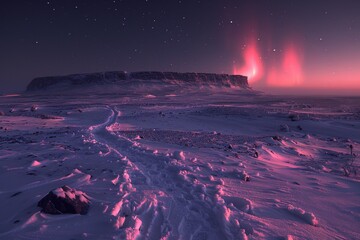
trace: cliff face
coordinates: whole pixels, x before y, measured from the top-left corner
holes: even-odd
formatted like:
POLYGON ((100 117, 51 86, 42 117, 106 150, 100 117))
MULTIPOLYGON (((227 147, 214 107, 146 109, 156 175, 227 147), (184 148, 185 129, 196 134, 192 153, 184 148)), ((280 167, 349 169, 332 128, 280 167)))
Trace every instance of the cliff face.
POLYGON ((118 85, 141 82, 142 83, 151 82, 153 84, 159 83, 160 84, 192 85, 211 86, 231 87, 233 86, 245 88, 249 88, 247 77, 239 75, 218 74, 208 73, 190 73, 168 72, 158 72, 152 71, 127 73, 123 71, 119 71, 115 72, 109 72, 85 74, 76 74, 64 76, 41 77, 33 79, 27 86, 27 91, 41 90, 45 90, 51 87, 58 86, 56 85, 74 87, 80 86, 101 85, 115 84, 118 85))
POLYGON ((44 90, 56 85, 74 85, 72 86, 81 85, 86 85, 97 84, 95 85, 109 84, 119 82, 122 80, 126 80, 126 74, 122 71, 117 72, 106 72, 102 73, 80 74, 76 74, 64 76, 38 77, 32 80, 28 85, 26 91, 40 90, 44 90))

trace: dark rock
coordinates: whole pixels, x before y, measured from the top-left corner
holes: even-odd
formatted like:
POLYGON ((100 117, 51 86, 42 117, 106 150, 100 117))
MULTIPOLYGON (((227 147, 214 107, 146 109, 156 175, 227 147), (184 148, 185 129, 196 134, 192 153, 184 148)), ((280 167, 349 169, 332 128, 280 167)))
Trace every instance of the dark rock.
POLYGON ((86 194, 80 191, 71 188, 67 186, 63 186, 51 191, 43 198, 38 202, 38 206, 42 208, 42 212, 50 214, 79 214, 83 215, 88 213, 89 207, 89 202, 90 204, 89 198, 86 194))
POLYGON ((11 198, 16 196, 22 193, 20 190, 19 192, 17 192, 13 194, 10 196, 11 198))
POLYGON ((273 140, 280 141, 282 140, 281 137, 277 136, 273 136, 273 138, 272 136, 273 140))
POLYGON ((291 114, 287 117, 292 121, 299 121, 300 119, 299 115, 293 114, 291 114))
POLYGON ((285 124, 280 126, 280 131, 285 132, 289 132, 289 128, 288 125, 285 124))
POLYGON ((48 115, 44 114, 40 114, 40 115, 34 117, 38 117, 42 119, 59 119, 59 117, 48 115))
POLYGON ((245 171, 241 171, 239 174, 239 176, 242 180, 247 182, 250 181, 250 176, 245 171))
POLYGON ((34 105, 33 105, 30 110, 33 112, 35 112, 36 111, 38 107, 34 105))

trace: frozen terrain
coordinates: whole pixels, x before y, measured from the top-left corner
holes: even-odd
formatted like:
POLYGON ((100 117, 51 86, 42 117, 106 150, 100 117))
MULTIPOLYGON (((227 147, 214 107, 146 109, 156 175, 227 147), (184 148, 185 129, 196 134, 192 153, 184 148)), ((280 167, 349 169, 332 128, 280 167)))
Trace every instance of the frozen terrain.
POLYGON ((194 86, 169 92, 151 91, 147 86, 136 92, 121 92, 69 94, 43 94, 29 93, 18 95, 4 95, 0 97, 0 239, 265 239, 360 239, 360 172, 354 173, 360 162, 360 98, 300 97, 287 97, 271 96, 240 88, 203 88, 199 90, 194 86), (36 203, 49 192, 65 185, 86 193, 90 200, 90 209, 86 215, 74 214, 51 215, 43 213, 36 203))

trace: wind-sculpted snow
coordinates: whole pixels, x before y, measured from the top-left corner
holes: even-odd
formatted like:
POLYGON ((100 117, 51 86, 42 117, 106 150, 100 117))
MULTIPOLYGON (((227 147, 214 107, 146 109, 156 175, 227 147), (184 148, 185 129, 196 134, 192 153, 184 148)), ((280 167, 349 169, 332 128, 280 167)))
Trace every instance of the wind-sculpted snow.
POLYGON ((57 76, 34 78, 27 87, 27 91, 40 90, 44 90, 58 87, 62 89, 81 88, 91 86, 102 86, 106 85, 122 87, 124 88, 133 86, 136 87, 146 86, 151 88, 157 85, 165 89, 170 86, 181 87, 187 86, 200 87, 238 87, 247 89, 249 86, 247 81, 247 77, 239 75, 218 74, 208 73, 190 73, 168 72, 158 72, 154 71, 140 72, 132 72, 128 73, 123 71, 119 71, 115 72, 109 72, 86 74, 76 74, 64 76, 57 76))
POLYGON ((239 94, 239 88, 224 92, 205 92, 201 95, 185 93, 181 95, 130 94, 66 95, 47 96, 31 94, 0 97, 0 160, 0 201, 2 205, 0 217, 0 239, 189 239, 193 240, 242 239, 358 239, 360 188, 359 176, 352 170, 358 170, 360 147, 360 108, 358 98, 334 98, 329 106, 329 99, 289 98, 261 95, 239 94), (48 214, 38 206, 39 201, 51 191, 61 200, 77 199, 89 204, 86 214, 70 214, 58 208, 57 215, 48 214), (280 125, 287 125, 287 131, 282 131, 280 125))

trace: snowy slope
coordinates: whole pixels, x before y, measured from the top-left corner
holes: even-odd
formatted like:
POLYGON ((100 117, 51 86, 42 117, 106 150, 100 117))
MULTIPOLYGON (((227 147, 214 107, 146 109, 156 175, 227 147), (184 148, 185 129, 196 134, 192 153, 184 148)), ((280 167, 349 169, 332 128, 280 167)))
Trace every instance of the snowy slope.
POLYGON ((0 239, 360 239, 360 182, 359 175, 344 176, 344 168, 359 166, 360 142, 360 98, 297 98, 269 96, 239 89, 231 89, 218 91, 212 90, 185 92, 178 91, 174 94, 163 94, 159 91, 134 94, 127 93, 82 95, 37 95, 0 96, 0 201, 1 205, 0 224, 0 239), (88 215, 50 215, 42 213, 36 203, 51 190, 66 185, 88 194, 91 202, 88 215), (350 144, 354 151, 350 155, 350 144))

